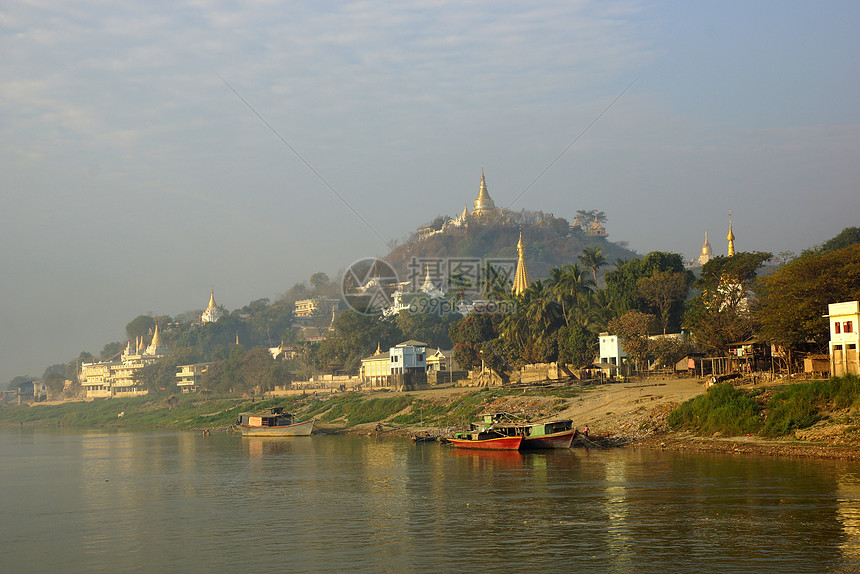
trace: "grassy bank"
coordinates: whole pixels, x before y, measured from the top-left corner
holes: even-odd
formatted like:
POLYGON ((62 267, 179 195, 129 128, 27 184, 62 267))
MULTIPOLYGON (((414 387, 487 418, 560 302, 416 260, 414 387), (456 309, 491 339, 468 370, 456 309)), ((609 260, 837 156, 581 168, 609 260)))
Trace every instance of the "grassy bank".
POLYGON ((198 395, 154 396, 74 402, 53 405, 11 406, 0 408, 0 425, 57 426, 88 428, 165 429, 197 429, 226 427, 233 423, 240 412, 257 411, 278 405, 304 419, 315 418, 320 422, 336 428, 347 428, 368 423, 383 422, 390 426, 405 427, 418 425, 444 427, 468 423, 476 419, 478 414, 507 399, 523 400, 540 397, 540 404, 530 416, 550 416, 564 408, 568 401, 581 392, 573 388, 545 388, 541 389, 485 389, 454 394, 443 397, 422 398, 421 394, 365 394, 344 393, 312 395, 299 395, 285 398, 257 400, 223 397, 204 398, 198 395))
POLYGON ((822 421, 838 417, 843 421, 851 421, 860 404, 860 378, 851 375, 827 380, 791 384, 769 391, 758 389, 747 391, 734 388, 728 383, 715 385, 706 394, 686 402, 670 414, 668 421, 671 429, 684 430, 703 436, 718 433, 729 436, 760 434, 765 437, 774 438, 790 435, 796 430, 808 428, 822 421))

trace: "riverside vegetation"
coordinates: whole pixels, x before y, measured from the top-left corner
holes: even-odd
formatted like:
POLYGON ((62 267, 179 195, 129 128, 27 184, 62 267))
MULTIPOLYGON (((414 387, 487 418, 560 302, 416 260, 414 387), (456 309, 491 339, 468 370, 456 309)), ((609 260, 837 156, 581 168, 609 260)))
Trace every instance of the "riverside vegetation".
MULTIPOLYGON (((386 434, 405 435, 418 430, 439 433, 475 421, 481 412, 514 411, 536 420, 555 417, 575 418, 580 427, 592 421, 577 413, 576 406, 591 398, 601 405, 605 394, 624 392, 623 385, 609 384, 577 387, 453 389, 412 393, 360 393, 308 394, 265 400, 187 395, 164 397, 141 397, 31 406, 12 406, 0 409, 0 425, 53 426, 111 429, 157 429, 190 430, 228 428, 241 412, 281 406, 304 419, 316 418, 321 433, 371 433, 377 423, 381 423, 386 434)), ((856 448, 860 443, 860 378, 850 375, 827 380, 742 389, 723 382, 685 403, 645 403, 642 398, 632 400, 638 414, 617 413, 615 425, 592 425, 593 430, 612 435, 617 444, 641 438, 662 440, 680 448, 695 447, 700 450, 737 450, 736 443, 726 442, 731 437, 746 436, 759 441, 752 453, 821 456, 820 452, 806 453, 799 449, 806 444, 856 448), (789 449, 771 449, 775 445, 789 449)))
POLYGON ((668 421, 670 429, 688 431, 700 436, 721 435, 727 436, 758 435, 767 438, 775 438, 796 436, 796 432, 824 423, 839 425, 842 443, 860 441, 860 379, 852 374, 827 380, 790 384, 784 386, 744 390, 732 387, 729 383, 722 383, 714 386, 705 394, 686 402, 670 414, 668 421))
POLYGON ((582 392, 573 386, 547 389, 486 389, 422 398, 414 394, 397 394, 382 396, 356 393, 306 394, 283 398, 260 400, 245 398, 202 398, 197 395, 177 395, 166 397, 147 396, 32 406, 10 406, 0 409, 0 425, 57 426, 89 428, 152 429, 197 429, 226 428, 236 420, 239 413, 280 406, 304 419, 315 418, 329 431, 342 431, 381 421, 389 429, 429 428, 434 427, 443 428, 467 424, 477 419, 478 414, 490 408, 500 400, 515 396, 520 405, 532 398, 531 417, 549 417, 564 409, 568 402, 582 392))

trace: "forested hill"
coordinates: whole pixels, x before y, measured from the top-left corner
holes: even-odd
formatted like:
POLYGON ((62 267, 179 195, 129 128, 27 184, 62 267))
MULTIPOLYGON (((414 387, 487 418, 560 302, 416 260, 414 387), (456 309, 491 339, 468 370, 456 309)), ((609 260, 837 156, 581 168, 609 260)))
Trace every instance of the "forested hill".
MULTIPOLYGON (((435 258, 516 258, 520 225, 508 223, 493 225, 470 225, 468 229, 447 233, 437 233, 420 240, 416 233, 404 243, 393 249, 386 259, 402 277, 406 277, 411 260, 431 260, 435 258)), ((625 260, 637 257, 636 253, 622 244, 614 243, 605 238, 591 236, 578 227, 572 228, 566 220, 559 218, 549 218, 532 224, 522 224, 522 230, 526 264, 533 279, 546 278, 552 268, 578 262, 577 257, 588 247, 600 248, 607 262, 611 263, 620 258, 625 260)))

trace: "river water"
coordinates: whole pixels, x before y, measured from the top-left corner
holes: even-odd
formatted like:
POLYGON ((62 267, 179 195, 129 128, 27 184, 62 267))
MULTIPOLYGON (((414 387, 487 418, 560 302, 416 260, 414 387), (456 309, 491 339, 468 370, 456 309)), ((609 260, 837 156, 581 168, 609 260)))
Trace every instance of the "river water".
POLYGON ((121 433, 0 429, 0 571, 5 572, 600 572, 851 572, 860 570, 860 467, 858 463, 667 452, 633 448, 522 453, 465 452, 435 444, 414 445, 408 440, 331 436, 285 439, 249 439, 226 433, 126 432, 121 433))

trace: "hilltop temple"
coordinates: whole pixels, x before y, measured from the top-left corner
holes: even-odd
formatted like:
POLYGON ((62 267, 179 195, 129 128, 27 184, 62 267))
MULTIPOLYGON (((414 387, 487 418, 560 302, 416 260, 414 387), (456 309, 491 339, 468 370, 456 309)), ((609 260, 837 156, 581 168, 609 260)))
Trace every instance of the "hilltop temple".
POLYGON ((498 211, 493 200, 490 196, 487 189, 484 172, 482 169, 479 193, 473 204, 473 209, 471 216, 479 220, 483 220, 497 215, 498 211))
POLYGON ((222 310, 217 307, 214 298, 214 290, 211 290, 209 303, 206 309, 202 314, 200 319, 202 323, 207 323, 216 322, 224 314, 222 310))

